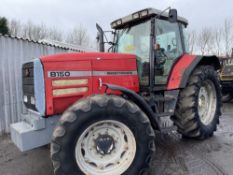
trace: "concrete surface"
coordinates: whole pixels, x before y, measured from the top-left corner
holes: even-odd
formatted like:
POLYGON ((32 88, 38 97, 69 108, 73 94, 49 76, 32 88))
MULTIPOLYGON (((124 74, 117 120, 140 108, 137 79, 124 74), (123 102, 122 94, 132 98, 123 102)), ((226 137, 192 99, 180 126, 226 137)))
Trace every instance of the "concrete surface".
MULTIPOLYGON (((182 140, 177 133, 158 135, 156 141, 156 147, 157 149, 154 155, 149 175, 233 175, 233 116, 228 115, 221 116, 221 123, 219 126, 218 130, 213 137, 204 141, 182 140)), ((24 153, 20 153, 10 140, 8 136, 0 137, 0 175, 51 175, 53 174, 49 156, 49 147, 47 146, 24 153)))

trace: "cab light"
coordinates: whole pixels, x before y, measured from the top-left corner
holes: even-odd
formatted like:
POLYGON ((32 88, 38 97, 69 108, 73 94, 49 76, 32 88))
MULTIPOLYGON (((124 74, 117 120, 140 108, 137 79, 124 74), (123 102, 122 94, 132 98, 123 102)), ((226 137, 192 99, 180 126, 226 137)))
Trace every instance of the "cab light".
POLYGON ((86 87, 83 87, 79 88, 73 88, 61 89, 57 89, 53 90, 53 95, 56 96, 67 95, 72 94, 76 94, 83 93, 88 91, 88 88, 86 87))
POLYGON ((132 14, 133 19, 136 19, 140 17, 139 13, 136 13, 132 14))
POLYGON ((122 24, 122 20, 121 19, 116 22, 118 24, 116 25, 121 25, 122 24))
POLYGON ((56 86, 54 87, 59 86, 68 86, 83 85, 87 85, 88 83, 88 79, 77 79, 73 80, 53 80, 52 82, 52 86, 56 86))
POLYGON ((147 16, 148 14, 148 10, 143 10, 145 11, 140 12, 141 17, 147 16))
POLYGON ((117 25, 115 21, 112 25, 112 27, 116 27, 117 25))

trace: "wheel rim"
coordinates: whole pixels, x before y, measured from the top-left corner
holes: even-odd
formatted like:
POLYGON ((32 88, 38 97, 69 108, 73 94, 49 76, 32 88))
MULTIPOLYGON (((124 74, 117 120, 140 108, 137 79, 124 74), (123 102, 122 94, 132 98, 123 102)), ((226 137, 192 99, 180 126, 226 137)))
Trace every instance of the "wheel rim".
POLYGON ((213 120, 215 115, 217 102, 216 95, 216 90, 215 86, 213 82, 209 80, 205 80, 200 88, 198 98, 198 113, 200 117, 201 122, 205 125, 209 125, 212 121, 213 120))
POLYGON ((79 138, 76 145, 75 150, 75 155, 76 161, 79 167, 85 174, 106 175, 118 175, 123 173, 129 168, 133 161, 135 157, 136 153, 136 143, 135 138, 131 130, 124 124, 120 122, 112 120, 106 120, 97 122, 88 127, 82 134, 79 138))

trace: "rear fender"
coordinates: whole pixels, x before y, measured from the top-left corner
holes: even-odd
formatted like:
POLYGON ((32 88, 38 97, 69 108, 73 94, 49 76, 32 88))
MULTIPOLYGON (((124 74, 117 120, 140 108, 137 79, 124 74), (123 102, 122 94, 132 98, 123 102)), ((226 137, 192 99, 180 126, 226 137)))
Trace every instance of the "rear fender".
POLYGON ((167 86, 167 90, 172 90, 181 88, 185 88, 187 86, 188 80, 194 70, 197 66, 204 65, 210 65, 214 67, 217 70, 221 68, 220 62, 218 57, 214 56, 200 56, 188 55, 184 55, 176 62, 172 69, 167 86))

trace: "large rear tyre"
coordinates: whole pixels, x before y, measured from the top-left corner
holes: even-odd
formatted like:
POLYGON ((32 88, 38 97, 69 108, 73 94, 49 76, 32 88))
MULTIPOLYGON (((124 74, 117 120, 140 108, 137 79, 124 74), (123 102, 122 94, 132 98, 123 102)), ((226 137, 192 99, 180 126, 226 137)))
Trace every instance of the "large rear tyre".
POLYGON ((212 66, 200 66, 193 72, 189 80, 187 87, 181 90, 179 97, 175 114, 172 118, 175 124, 178 128, 178 132, 182 134, 186 138, 205 139, 213 135, 214 131, 216 131, 217 127, 219 123, 219 117, 221 114, 221 89, 220 84, 217 73, 212 66))
POLYGON ((57 127, 55 128, 52 139, 51 148, 51 156, 54 168, 55 175, 80 175, 84 174, 97 175, 118 175, 122 174, 127 175, 132 175, 143 174, 148 168, 154 148, 154 140, 155 134, 146 115, 139 109, 137 105, 118 96, 97 95, 80 100, 67 110, 62 116, 57 127))

